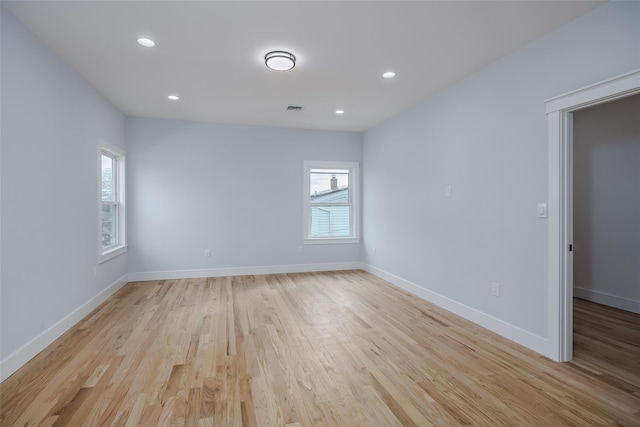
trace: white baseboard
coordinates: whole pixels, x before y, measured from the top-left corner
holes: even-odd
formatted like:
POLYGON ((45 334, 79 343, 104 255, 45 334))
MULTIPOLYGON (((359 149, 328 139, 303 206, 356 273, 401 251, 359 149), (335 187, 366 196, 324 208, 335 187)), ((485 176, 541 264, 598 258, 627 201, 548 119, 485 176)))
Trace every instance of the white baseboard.
POLYGON ((126 274, 112 284, 39 335, 31 341, 20 348, 0 362, 0 382, 3 381, 61 336, 128 282, 128 278, 126 274))
POLYGON ((545 356, 552 358, 549 349, 549 344, 548 339, 539 336, 468 306, 431 291, 385 271, 367 264, 364 268, 366 271, 403 289, 423 299, 485 328, 545 356))
POLYGON ((129 281, 168 280, 190 278, 221 277, 230 276, 257 275, 328 271, 349 270, 364 269, 364 263, 360 262, 345 262, 341 263, 300 264, 290 265, 265 266, 249 267, 221 268, 207 269, 140 272, 129 273, 129 281))
POLYGON ((575 297, 600 304, 609 306, 634 313, 640 314, 640 301, 628 298, 616 296, 605 292, 591 290, 574 286, 573 293, 575 297))
MULTIPOLYGON (((274 274, 363 269, 421 298, 507 338, 548 357, 548 340, 465 305, 433 292, 392 274, 361 262, 308 264, 210 269, 145 272, 130 273, 122 277, 34 339, 0 362, 0 382, 3 381, 82 319, 88 314, 129 281, 168 280, 172 279, 274 274)), ((640 303, 633 300, 637 309, 640 303)), ((579 297, 574 289, 574 294, 579 297)))

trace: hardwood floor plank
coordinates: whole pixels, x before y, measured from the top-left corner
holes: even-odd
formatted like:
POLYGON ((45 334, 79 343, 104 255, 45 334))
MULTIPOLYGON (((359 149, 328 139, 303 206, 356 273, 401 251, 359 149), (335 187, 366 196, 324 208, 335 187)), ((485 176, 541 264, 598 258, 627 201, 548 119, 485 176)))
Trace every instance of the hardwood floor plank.
POLYGON ((354 426, 640 426, 640 315, 575 300, 574 362, 559 365, 362 271, 349 271, 136 282, 127 284, 86 318, 0 385, 0 425, 141 426, 354 426))

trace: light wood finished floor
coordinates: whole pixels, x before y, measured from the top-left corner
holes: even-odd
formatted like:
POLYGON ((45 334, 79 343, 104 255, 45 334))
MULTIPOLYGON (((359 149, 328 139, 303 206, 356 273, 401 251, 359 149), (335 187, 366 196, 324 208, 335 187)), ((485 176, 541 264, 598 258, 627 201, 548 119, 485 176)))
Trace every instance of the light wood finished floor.
POLYGON ((7 427, 33 425, 116 426, 370 426, 563 426, 640 426, 640 316, 576 300, 575 362, 557 364, 398 289, 362 271, 343 272, 253 276, 130 283, 1 385, 0 425, 7 427))

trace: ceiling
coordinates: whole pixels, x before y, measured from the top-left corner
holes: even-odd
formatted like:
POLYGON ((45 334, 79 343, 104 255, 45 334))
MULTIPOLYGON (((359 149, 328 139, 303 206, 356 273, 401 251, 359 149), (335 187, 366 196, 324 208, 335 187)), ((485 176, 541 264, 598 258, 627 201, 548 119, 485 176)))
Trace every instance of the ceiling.
POLYGON ((125 114, 130 116, 315 129, 363 131, 381 122, 505 55, 580 16, 599 5, 602 1, 195 1, 2 1, 3 5, 125 114), (294 70, 279 72, 264 67, 264 54, 271 50, 289 50, 298 58, 294 70), (144 35, 157 42, 154 48, 142 48, 135 41, 144 35), (304 106, 301 112, 285 111, 289 103, 304 106), (392 79, 382 79, 382 73, 391 70, 398 74, 392 79), (180 101, 168 101, 168 94, 179 94, 180 101), (345 110, 345 114, 335 115, 337 109, 345 110))

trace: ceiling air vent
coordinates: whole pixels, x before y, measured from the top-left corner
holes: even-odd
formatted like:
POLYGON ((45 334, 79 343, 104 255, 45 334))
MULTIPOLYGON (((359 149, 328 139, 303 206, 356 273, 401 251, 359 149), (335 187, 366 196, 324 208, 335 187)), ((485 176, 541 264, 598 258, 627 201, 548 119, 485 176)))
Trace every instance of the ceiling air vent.
POLYGON ((298 105, 287 105, 286 108, 287 111, 298 111, 298 112, 303 110, 303 107, 298 105))

